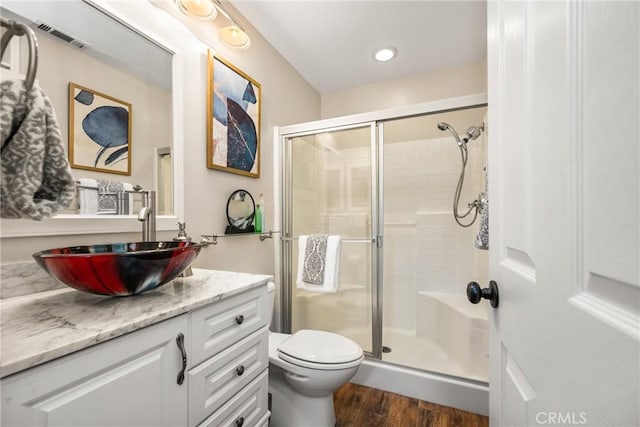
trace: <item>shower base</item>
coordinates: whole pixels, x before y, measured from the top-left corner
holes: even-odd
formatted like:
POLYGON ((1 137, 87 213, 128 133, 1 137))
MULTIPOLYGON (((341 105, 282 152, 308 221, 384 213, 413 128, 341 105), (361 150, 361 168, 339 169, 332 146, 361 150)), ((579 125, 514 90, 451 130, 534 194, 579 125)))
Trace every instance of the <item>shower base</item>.
MULTIPOLYGON (((449 351, 445 350, 437 343, 422 336, 416 335, 416 332, 401 329, 385 328, 383 335, 383 345, 391 349, 389 353, 383 352, 382 361, 417 369, 482 382, 488 382, 488 372, 478 372, 451 355, 449 351)), ((366 343, 370 343, 369 331, 363 330, 356 331, 352 329, 337 332, 348 337, 366 348, 366 343)))
POLYGON ((417 336, 414 332, 397 329, 386 328, 383 334, 383 344, 393 350, 389 353, 383 353, 382 359, 383 361, 405 366, 444 374, 484 382, 488 382, 488 371, 483 375, 462 363, 457 359, 450 356, 449 352, 442 348, 437 343, 425 339, 425 337, 417 336))
MULTIPOLYGON (((486 375, 479 375, 466 364, 462 364, 435 342, 427 340, 413 331, 386 328, 383 335, 383 344, 391 348, 391 353, 382 353, 382 360, 366 358, 351 382, 399 394, 488 416, 489 412, 489 389, 486 375)), ((366 330, 351 330, 340 332, 360 343, 371 342, 366 330)))

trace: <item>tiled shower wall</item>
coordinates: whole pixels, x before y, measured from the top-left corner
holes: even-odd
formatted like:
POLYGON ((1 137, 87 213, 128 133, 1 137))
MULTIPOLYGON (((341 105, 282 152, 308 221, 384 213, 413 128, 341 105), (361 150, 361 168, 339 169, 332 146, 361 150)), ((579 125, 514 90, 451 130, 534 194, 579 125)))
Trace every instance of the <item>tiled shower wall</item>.
MULTIPOLYGON (((420 291, 465 295, 466 285, 471 279, 483 284, 487 282, 488 252, 474 248, 473 244, 479 225, 479 219, 471 227, 463 228, 454 221, 452 210, 454 195, 461 168, 460 150, 452 136, 387 144, 384 148, 384 213, 385 217, 384 286, 384 327, 414 330, 416 319, 416 293, 420 291)), ((484 191, 484 167, 486 155, 486 140, 484 135, 468 144, 468 160, 463 190, 460 200, 460 211, 465 213, 467 203, 476 198, 479 192, 484 191)))

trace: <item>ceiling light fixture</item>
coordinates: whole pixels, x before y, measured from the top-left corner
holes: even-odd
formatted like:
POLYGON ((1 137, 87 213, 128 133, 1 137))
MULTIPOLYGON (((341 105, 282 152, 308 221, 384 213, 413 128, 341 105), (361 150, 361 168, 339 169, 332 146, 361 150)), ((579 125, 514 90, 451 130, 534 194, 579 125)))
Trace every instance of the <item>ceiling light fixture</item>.
POLYGON ((376 61, 381 62, 386 62, 391 60, 395 58, 397 54, 397 49, 393 47, 386 47, 376 51, 373 56, 376 61))
POLYGON ((219 29, 218 36, 219 40, 228 47, 242 50, 247 49, 250 45, 250 40, 247 34, 235 24, 219 29))
POLYGON ((212 20, 216 18, 217 14, 217 10, 214 4, 209 0, 175 0, 175 2, 182 13, 190 17, 201 20, 212 20))
POLYGON ((230 48, 242 50, 247 49, 250 45, 250 38, 243 28, 236 22, 224 8, 220 0, 174 0, 181 12, 188 16, 201 20, 214 20, 218 12, 231 22, 231 25, 221 28, 218 32, 218 38, 221 43, 230 48))

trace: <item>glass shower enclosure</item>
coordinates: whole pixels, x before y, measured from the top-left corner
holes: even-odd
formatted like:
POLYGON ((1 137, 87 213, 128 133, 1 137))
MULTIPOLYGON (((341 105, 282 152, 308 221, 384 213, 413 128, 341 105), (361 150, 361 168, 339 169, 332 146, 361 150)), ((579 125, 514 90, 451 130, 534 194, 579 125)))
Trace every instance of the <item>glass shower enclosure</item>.
POLYGON ((377 292, 376 266, 378 257, 376 250, 376 180, 375 129, 375 122, 359 125, 336 128, 294 136, 286 139, 285 155, 287 164, 284 181, 287 188, 285 199, 284 239, 286 251, 285 260, 289 260, 288 287, 291 291, 291 322, 288 326, 286 318, 283 323, 293 331, 319 325, 315 329, 339 331, 358 342, 367 353, 374 354, 379 343, 374 343, 372 331, 377 292), (299 289, 295 285, 299 250, 297 237, 310 234, 330 234, 342 236, 340 260, 339 292, 332 294, 321 294, 299 289))
MULTIPOLYGON (((466 301, 465 290, 468 281, 486 282, 488 260, 486 251, 475 249, 473 245, 479 222, 465 229, 455 223, 451 211, 461 165, 459 148, 451 134, 438 129, 437 124, 443 121, 462 130, 485 121, 486 105, 481 102, 445 109, 423 106, 412 114, 390 116, 383 113, 350 117, 288 127, 281 132, 282 206, 282 226, 283 330, 289 333, 302 329, 320 329, 338 333, 359 343, 369 357, 390 363, 484 383, 488 381, 488 338, 486 305, 473 306, 466 301), (297 288, 299 235, 328 234, 342 236, 340 263, 340 288, 335 294, 324 294, 297 288)), ((486 161, 486 137, 468 143, 467 172, 461 198, 462 208, 484 190, 483 167, 486 161)))

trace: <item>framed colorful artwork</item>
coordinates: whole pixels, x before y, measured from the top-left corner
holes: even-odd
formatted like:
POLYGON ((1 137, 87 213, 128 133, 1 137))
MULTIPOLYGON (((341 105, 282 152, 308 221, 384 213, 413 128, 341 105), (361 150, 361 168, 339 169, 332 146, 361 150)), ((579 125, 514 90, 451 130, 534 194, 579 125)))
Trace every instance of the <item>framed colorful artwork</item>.
POLYGON ((125 175, 131 175, 131 153, 132 143, 131 138, 132 104, 74 83, 69 83, 69 147, 68 151, 70 163, 72 168, 104 172, 125 175))
POLYGON ((260 128, 261 106, 261 85, 252 78, 230 63, 208 51, 207 140, 207 167, 256 178, 260 177, 260 128))

